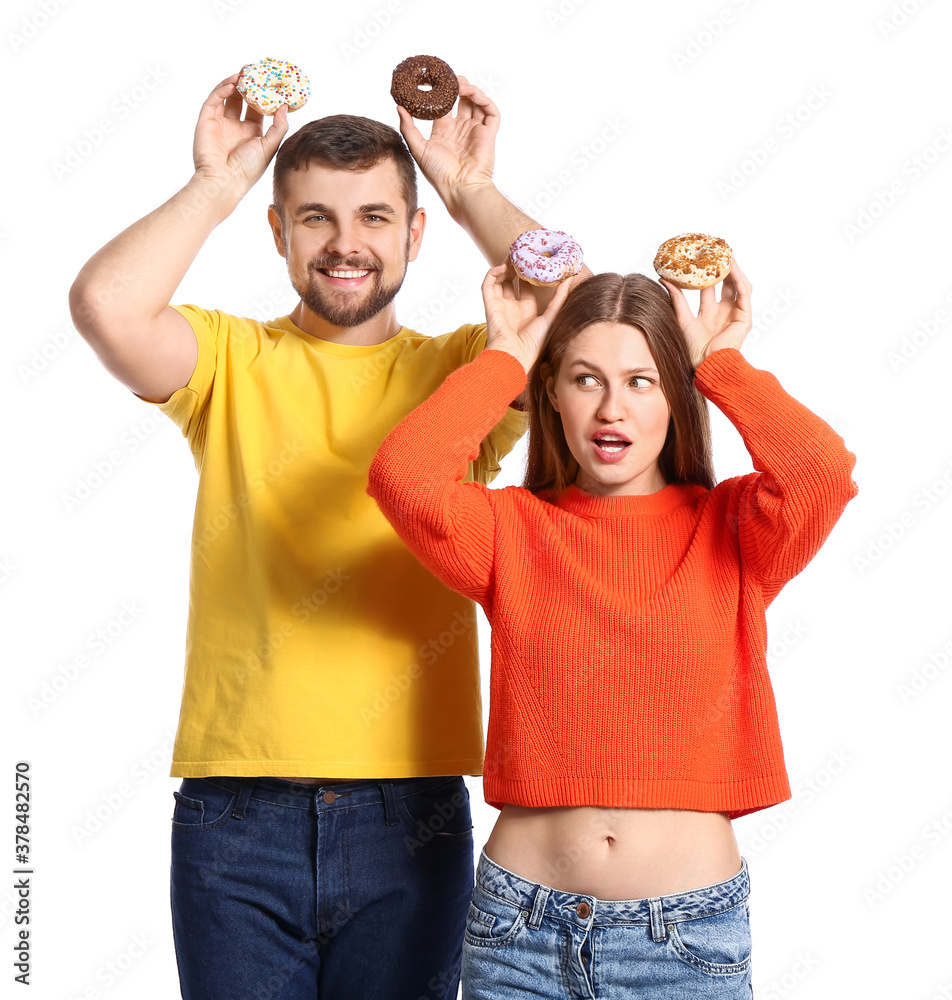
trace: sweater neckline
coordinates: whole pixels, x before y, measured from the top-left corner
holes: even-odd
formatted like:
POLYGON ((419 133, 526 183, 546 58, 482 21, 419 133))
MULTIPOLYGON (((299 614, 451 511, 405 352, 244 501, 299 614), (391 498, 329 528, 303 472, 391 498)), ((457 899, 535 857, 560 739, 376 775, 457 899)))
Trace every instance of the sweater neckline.
POLYGON ((601 518, 645 516, 663 516, 689 504, 701 493, 706 492, 702 486, 695 484, 670 484, 654 494, 617 496, 596 495, 582 490, 573 484, 556 501, 557 506, 583 516, 601 518))

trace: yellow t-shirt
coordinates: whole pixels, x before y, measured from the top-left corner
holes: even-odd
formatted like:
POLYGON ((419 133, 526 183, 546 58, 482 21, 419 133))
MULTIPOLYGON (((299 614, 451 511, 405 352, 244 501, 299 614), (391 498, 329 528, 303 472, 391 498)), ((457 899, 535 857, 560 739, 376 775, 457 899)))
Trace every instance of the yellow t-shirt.
MULTIPOLYGON (((193 532, 185 681, 171 772, 173 776, 403 777, 481 773, 483 738, 474 605, 441 584, 409 553, 365 491, 368 467, 386 433, 439 386, 447 374, 479 354, 485 342, 485 326, 465 326, 450 335, 429 338, 404 328, 392 340, 373 346, 338 345, 306 335, 286 317, 264 323, 185 306, 177 307, 196 332, 200 352, 192 379, 160 408, 181 427, 190 444, 200 476, 193 532)), ((512 410, 483 443, 472 476, 489 482, 526 425, 522 414, 512 410)))

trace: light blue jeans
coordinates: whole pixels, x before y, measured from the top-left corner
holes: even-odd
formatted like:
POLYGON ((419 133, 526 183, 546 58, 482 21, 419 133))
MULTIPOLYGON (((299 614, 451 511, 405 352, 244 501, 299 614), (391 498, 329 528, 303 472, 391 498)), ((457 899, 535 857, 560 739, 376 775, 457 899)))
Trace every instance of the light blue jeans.
POLYGON ((746 861, 738 874, 726 881, 692 891, 648 899, 605 901, 595 897, 565 892, 528 881, 492 862, 483 851, 476 872, 476 885, 467 918, 462 961, 462 1000, 503 1000, 532 997, 560 1000, 639 998, 650 1000, 684 1000, 688 998, 751 999, 749 907, 749 883, 746 861))

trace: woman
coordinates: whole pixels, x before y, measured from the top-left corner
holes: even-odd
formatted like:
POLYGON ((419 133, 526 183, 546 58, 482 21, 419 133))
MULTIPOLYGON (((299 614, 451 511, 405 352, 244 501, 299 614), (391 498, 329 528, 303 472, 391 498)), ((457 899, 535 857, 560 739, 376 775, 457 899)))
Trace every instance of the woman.
POLYGON ((747 877, 730 819, 790 798, 766 657, 765 607, 812 557, 853 495, 853 457, 828 425, 785 394, 772 376, 749 367, 738 350, 750 328, 750 286, 735 263, 718 301, 712 288, 702 292, 696 317, 679 289, 638 276, 598 275, 559 289, 541 317, 531 299, 517 300, 501 266, 490 271, 483 285, 488 327, 485 353, 454 374, 386 439, 371 469, 369 490, 411 549, 445 583, 481 603, 492 626, 491 705, 484 774, 485 800, 502 811, 480 858, 463 948, 463 998, 615 996, 751 996, 747 877), (531 409, 528 471, 524 487, 493 490, 462 481, 468 458, 527 382, 531 409), (704 394, 739 428, 758 472, 713 485, 704 394))

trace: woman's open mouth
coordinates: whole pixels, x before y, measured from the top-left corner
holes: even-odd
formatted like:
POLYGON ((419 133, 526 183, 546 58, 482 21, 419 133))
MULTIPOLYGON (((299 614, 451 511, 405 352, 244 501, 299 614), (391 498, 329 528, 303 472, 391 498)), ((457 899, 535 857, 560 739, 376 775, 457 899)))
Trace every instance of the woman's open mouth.
POLYGON ((599 432, 591 438, 596 456, 603 462, 615 462, 622 458, 627 452, 631 446, 630 440, 623 435, 612 432, 599 432))

